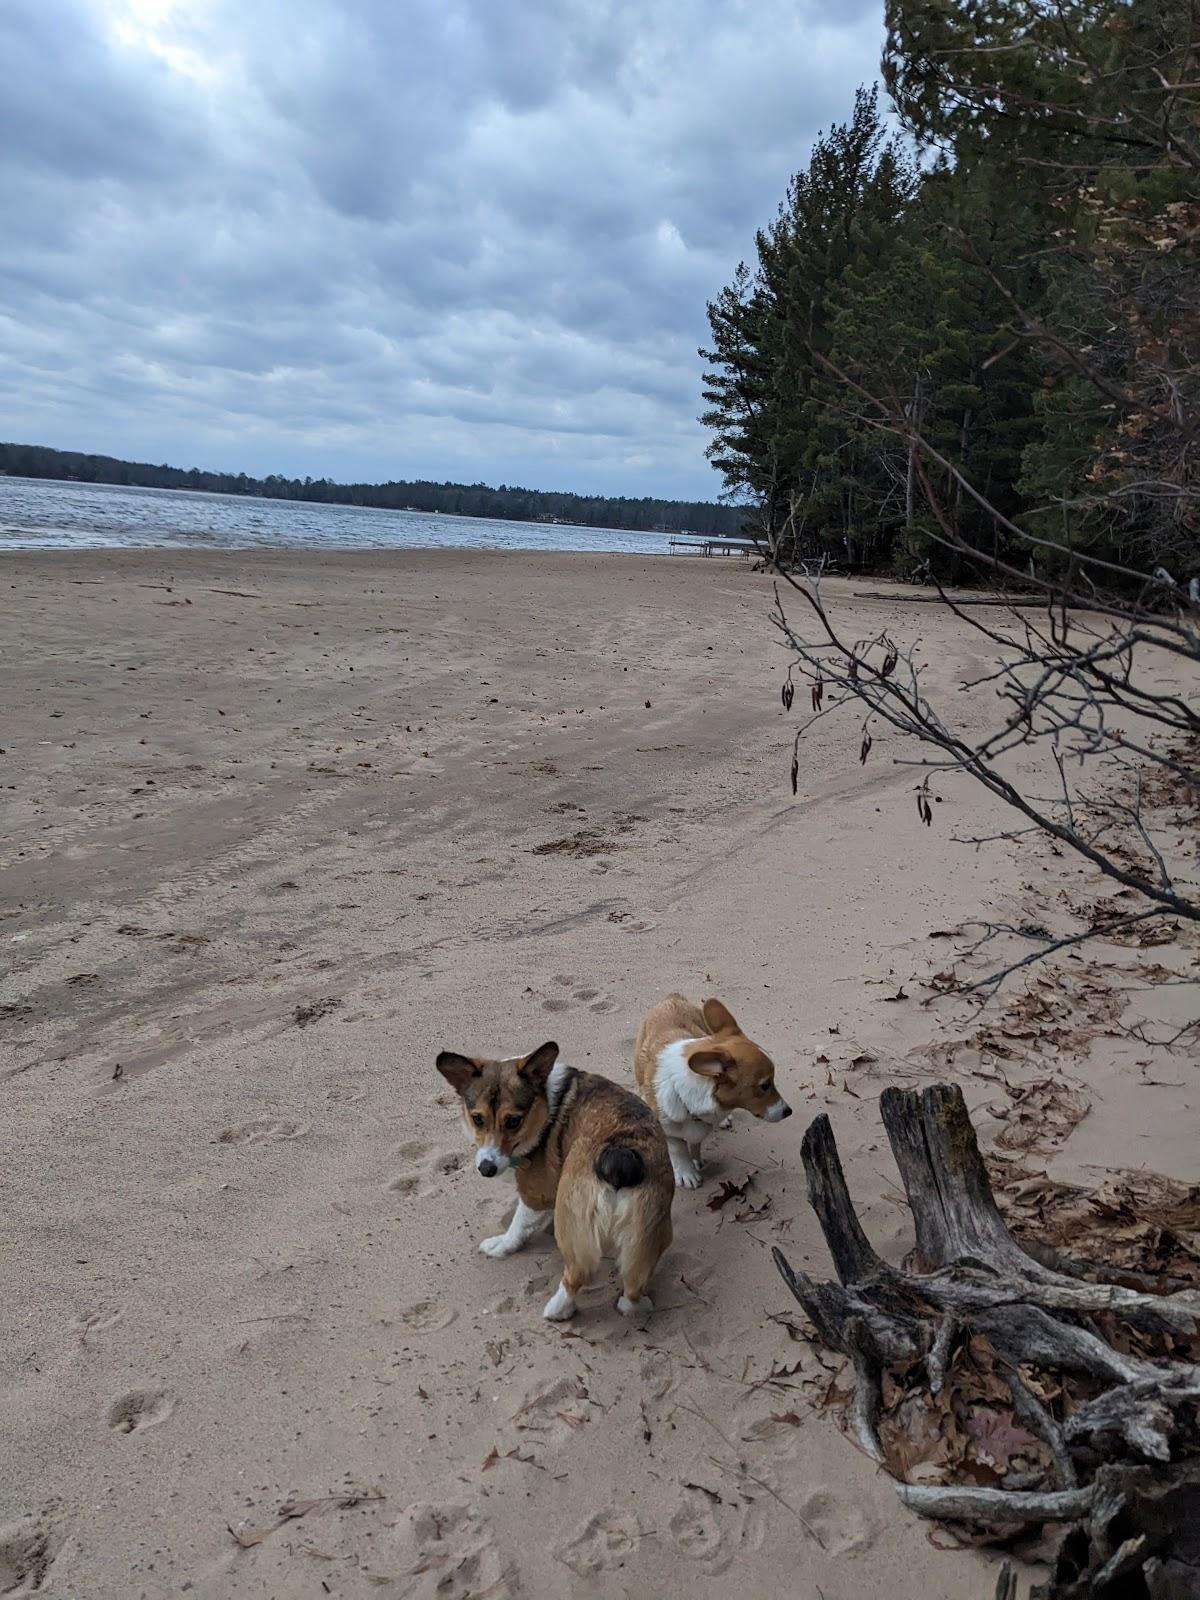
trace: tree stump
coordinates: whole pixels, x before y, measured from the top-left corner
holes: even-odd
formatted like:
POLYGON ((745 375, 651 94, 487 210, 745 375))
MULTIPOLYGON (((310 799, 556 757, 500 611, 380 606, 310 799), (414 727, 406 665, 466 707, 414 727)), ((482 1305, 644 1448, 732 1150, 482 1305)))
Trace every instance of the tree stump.
MULTIPOLYGON (((1188 1287, 1167 1292, 1111 1281, 1102 1266, 1068 1260, 1047 1247, 1022 1247, 1000 1214, 961 1090, 940 1084, 922 1092, 887 1089, 880 1110, 913 1216, 917 1250, 901 1271, 876 1255, 854 1210, 828 1117, 821 1115, 808 1128, 801 1148, 810 1198, 833 1259, 838 1282, 820 1282, 792 1268, 779 1248, 773 1252, 779 1271, 825 1344, 849 1357, 855 1376, 852 1427, 864 1451, 897 1474, 880 1432, 885 1390, 915 1383, 936 1398, 964 1360, 984 1364, 987 1425, 995 1426, 995 1393, 1006 1391, 1014 1429, 1039 1446, 1037 1472, 995 1470, 995 1483, 898 1483, 901 1500, 920 1515, 982 1528, 1019 1530, 1056 1522, 1069 1526, 1045 1600, 1069 1600, 1092 1594, 1111 1600, 1200 1600, 1200 1291, 1188 1287)), ((1009 1573, 997 1594, 1015 1595, 1015 1578, 1009 1573)))

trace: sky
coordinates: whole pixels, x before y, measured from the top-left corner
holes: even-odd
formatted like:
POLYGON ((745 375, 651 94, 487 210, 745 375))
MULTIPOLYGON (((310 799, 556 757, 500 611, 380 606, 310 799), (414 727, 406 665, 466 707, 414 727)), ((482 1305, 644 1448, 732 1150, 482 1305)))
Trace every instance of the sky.
POLYGON ((342 479, 443 478, 600 493, 715 498, 721 484, 706 462, 699 413, 706 303, 728 282, 822 129, 850 114, 855 86, 876 78, 883 26, 879 0, 70 0, 4 0, 0 16, 0 438, 177 465, 342 479))

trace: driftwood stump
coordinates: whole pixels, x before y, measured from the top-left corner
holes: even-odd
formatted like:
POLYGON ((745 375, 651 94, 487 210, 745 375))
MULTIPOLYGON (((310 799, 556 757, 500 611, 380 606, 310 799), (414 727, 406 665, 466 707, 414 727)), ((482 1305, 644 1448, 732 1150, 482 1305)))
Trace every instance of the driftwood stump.
MULTIPOLYGON (((894 1472, 879 1431, 885 1391, 918 1378, 928 1396, 939 1396, 952 1365, 984 1356, 992 1391, 1007 1389, 1011 1416, 1039 1451, 1039 1470, 996 1474, 999 1483, 898 1483, 901 1500, 922 1516, 995 1529, 1062 1523, 1070 1526, 1047 1597, 1102 1596, 1200 1600, 1200 1364, 1200 1292, 1192 1287, 1161 1293, 1128 1275, 1017 1242, 1000 1213, 960 1089, 939 1084, 920 1093, 889 1088, 881 1097, 881 1114, 914 1219, 917 1249, 903 1271, 884 1263, 868 1242, 851 1201, 829 1119, 820 1115, 808 1128, 802 1148, 809 1195, 833 1259, 838 1281, 818 1283, 773 1251, 780 1273, 825 1343, 850 1358, 854 1371, 853 1428, 864 1450, 894 1472)), ((997 1593, 1016 1594, 1011 1573, 997 1593)))

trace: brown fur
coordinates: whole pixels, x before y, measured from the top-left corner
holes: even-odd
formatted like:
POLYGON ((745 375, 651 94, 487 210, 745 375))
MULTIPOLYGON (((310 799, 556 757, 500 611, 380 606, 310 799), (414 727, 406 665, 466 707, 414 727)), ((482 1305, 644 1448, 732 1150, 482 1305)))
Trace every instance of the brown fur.
MULTIPOLYGON (((591 1279, 604 1253, 615 1253, 627 1301, 643 1301, 649 1279, 672 1238, 670 1214, 675 1185, 665 1140, 656 1118, 634 1094, 600 1075, 572 1070, 565 1086, 554 1125, 542 1148, 514 1168, 519 1198, 534 1211, 553 1211, 555 1238, 563 1257, 563 1285, 572 1296, 591 1279), (645 1172, 640 1183, 617 1190, 596 1175, 596 1160, 613 1147, 639 1155, 645 1172)), ((441 1053, 436 1066, 461 1097, 463 1119, 478 1148, 492 1146, 508 1159, 541 1138, 551 1117, 546 1085, 559 1053, 557 1045, 549 1042, 526 1057, 498 1061, 441 1053)))
POLYGON ((700 1007, 676 992, 653 1008, 644 1018, 635 1043, 634 1070, 640 1093, 650 1106, 658 1111, 655 1084, 659 1054, 667 1045, 684 1039, 695 1041, 683 1052, 692 1071, 711 1079, 714 1098, 723 1111, 742 1109, 759 1118, 778 1097, 774 1063, 761 1047, 743 1034, 733 1016, 719 1000, 709 998, 700 1007))

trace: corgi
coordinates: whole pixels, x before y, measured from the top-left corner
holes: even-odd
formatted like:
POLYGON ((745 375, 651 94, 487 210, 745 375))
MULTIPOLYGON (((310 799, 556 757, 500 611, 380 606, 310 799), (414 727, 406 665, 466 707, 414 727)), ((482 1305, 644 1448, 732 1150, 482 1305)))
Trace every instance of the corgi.
POLYGON ((675 993, 653 1008, 643 1020, 635 1045, 634 1072, 642 1096, 656 1112, 665 1134, 676 1184, 692 1190, 701 1183, 701 1145, 715 1126, 730 1127, 732 1110, 743 1109, 762 1119, 775 1122, 791 1116, 791 1108, 776 1089, 774 1064, 761 1048, 743 1034, 731 1012, 717 999, 707 999, 701 1007, 675 993))
POLYGON ((640 1322, 653 1308, 646 1286, 672 1238, 671 1209, 675 1188, 666 1140, 651 1110, 635 1094, 606 1078, 572 1068, 560 1059, 557 1043, 547 1042, 525 1057, 492 1060, 443 1051, 437 1056, 436 1069, 458 1094, 467 1134, 476 1146, 475 1165, 480 1175, 489 1179, 512 1169, 518 1193, 517 1208, 505 1232, 482 1240, 479 1249, 493 1259, 512 1255, 551 1220, 563 1263, 560 1285, 543 1310, 547 1320, 566 1320, 575 1313, 577 1292, 592 1278, 604 1254, 615 1256, 623 1283, 617 1310, 640 1322))

